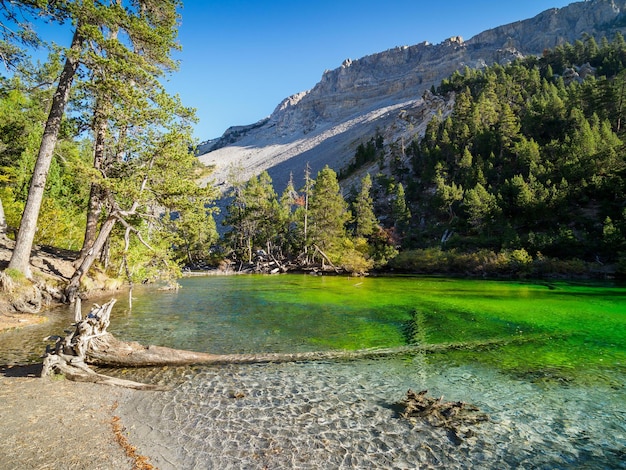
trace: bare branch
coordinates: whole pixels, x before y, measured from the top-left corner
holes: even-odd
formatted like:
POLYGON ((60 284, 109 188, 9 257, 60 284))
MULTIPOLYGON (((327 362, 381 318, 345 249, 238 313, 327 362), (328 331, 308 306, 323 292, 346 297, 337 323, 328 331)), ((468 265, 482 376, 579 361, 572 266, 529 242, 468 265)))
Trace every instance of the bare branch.
POLYGON ((125 241, 125 251, 127 251, 129 246, 129 242, 128 238, 129 232, 134 232, 142 244, 152 251, 157 251, 149 245, 143 238, 141 232, 136 228, 129 224, 128 222, 118 215, 116 215, 116 219, 126 228, 125 241))

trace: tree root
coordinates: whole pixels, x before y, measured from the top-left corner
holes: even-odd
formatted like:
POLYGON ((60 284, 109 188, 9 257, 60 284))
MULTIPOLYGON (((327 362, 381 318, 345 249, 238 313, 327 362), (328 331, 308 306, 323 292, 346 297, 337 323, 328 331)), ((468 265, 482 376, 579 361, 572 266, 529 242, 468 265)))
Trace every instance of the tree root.
POLYGON ((167 388, 150 384, 146 384, 117 378, 97 373, 91 369, 83 361, 68 361, 59 356, 54 355, 46 357, 44 364, 44 368, 42 372, 42 377, 57 373, 63 375, 66 379, 78 382, 85 382, 123 387, 138 390, 144 390, 161 391, 167 388))
POLYGON ((102 306, 96 305, 85 319, 81 319, 80 312, 76 313, 78 322, 74 324, 75 330, 65 337, 54 336, 45 338, 56 342, 54 348, 48 346, 44 358, 41 377, 51 376, 58 373, 63 375, 69 380, 119 386, 140 390, 163 390, 163 388, 155 385, 140 383, 112 377, 97 373, 87 366, 86 361, 88 351, 98 347, 92 342, 98 338, 107 335, 106 330, 109 324, 110 313, 117 300, 113 299, 102 306))

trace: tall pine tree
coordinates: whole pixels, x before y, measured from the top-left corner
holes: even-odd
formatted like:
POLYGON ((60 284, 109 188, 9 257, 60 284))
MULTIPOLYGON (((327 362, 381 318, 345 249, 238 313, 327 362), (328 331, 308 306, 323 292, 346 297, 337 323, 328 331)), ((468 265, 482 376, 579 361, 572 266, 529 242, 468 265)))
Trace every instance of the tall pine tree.
POLYGON ((313 186, 309 203, 309 225, 308 230, 310 247, 314 245, 324 251, 338 250, 346 234, 345 226, 351 216, 340 189, 335 171, 326 165, 317 175, 313 186))

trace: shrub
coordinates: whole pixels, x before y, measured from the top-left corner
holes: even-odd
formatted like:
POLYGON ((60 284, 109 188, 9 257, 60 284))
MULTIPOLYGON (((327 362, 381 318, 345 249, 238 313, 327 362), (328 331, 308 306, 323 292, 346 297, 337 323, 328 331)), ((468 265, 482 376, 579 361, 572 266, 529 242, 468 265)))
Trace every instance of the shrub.
POLYGON ((347 238, 342 239, 341 253, 337 255, 337 261, 343 269, 353 274, 360 275, 364 274, 373 268, 374 262, 369 258, 367 241, 362 238, 358 238, 354 241, 347 238))

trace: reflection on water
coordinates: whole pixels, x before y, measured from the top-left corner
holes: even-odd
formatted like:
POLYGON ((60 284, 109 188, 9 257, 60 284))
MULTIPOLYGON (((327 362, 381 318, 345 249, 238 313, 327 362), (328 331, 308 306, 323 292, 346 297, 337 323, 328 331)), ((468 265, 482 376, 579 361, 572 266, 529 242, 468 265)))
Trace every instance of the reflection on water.
MULTIPOLYGON (((545 285, 413 278, 358 279, 299 276, 247 277, 184 279, 181 292, 136 291, 132 313, 122 298, 114 310, 111 331, 122 339, 210 352, 295 351, 393 346, 408 342, 429 343, 445 342, 464 343, 468 348, 437 354, 357 361, 109 371, 125 377, 171 385, 171 391, 139 394, 120 406, 132 441, 160 468, 471 468, 626 468, 626 307, 624 290, 610 286, 545 285), (399 419, 394 404, 403 398, 407 389, 428 389, 431 395, 474 403, 492 419, 473 428, 475 433, 458 442, 443 429, 399 419)), ((0 335, 3 362, 36 362, 43 349, 42 337, 62 331, 72 316, 67 310, 53 313, 48 324, 0 335)))

